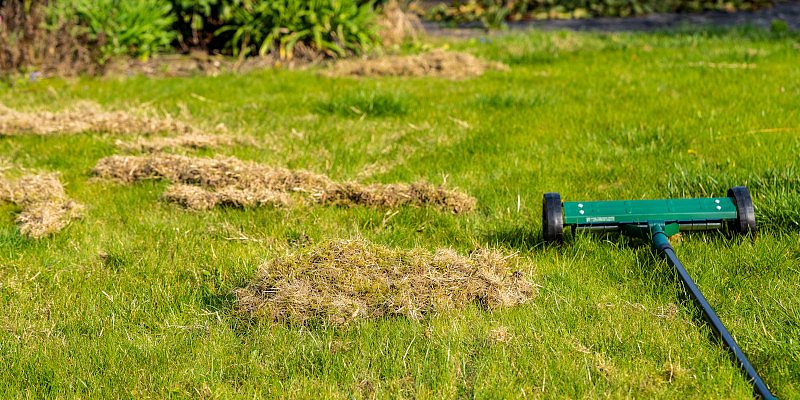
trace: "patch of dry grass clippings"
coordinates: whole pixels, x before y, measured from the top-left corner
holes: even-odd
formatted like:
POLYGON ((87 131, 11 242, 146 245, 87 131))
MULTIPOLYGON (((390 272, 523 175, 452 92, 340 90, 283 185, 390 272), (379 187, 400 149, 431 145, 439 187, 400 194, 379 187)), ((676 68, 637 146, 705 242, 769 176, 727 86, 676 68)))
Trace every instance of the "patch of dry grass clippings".
POLYGON ((473 210, 476 203, 474 198, 461 192, 425 183, 399 184, 376 184, 364 185, 352 182, 338 183, 323 175, 307 171, 271 167, 256 163, 242 161, 235 158, 196 158, 179 155, 156 154, 143 156, 112 156, 101 159, 92 171, 96 176, 124 183, 130 183, 150 179, 167 180, 175 184, 199 186, 206 191, 175 186, 165 196, 168 200, 199 210, 209 209, 217 205, 249 206, 270 204, 276 206, 290 204, 290 199, 285 194, 294 193, 318 203, 345 206, 361 205, 394 208, 408 205, 417 206, 430 205, 456 213, 465 213, 473 210))
POLYGON ((227 135, 212 135, 196 134, 192 133, 173 137, 162 137, 140 138, 133 141, 116 141, 117 148, 127 152, 149 152, 153 153, 168 150, 180 150, 185 149, 189 150, 212 149, 242 144, 255 145, 253 141, 249 141, 242 138, 237 138, 227 135))
POLYGON ((376 184, 364 185, 357 183, 350 182, 336 185, 325 193, 323 202, 337 205, 348 206, 363 205, 375 207, 397 208, 403 206, 433 205, 440 208, 457 214, 472 211, 476 204, 476 199, 459 191, 447 189, 424 182, 408 184, 376 184))
POLYGON ((196 130, 189 125, 167 116, 161 117, 152 117, 121 111, 106 111, 96 103, 81 101, 66 109, 57 112, 43 111, 19 111, 0 104, 0 136, 31 135, 47 135, 76 134, 90 132, 106 133, 118 135, 125 135, 167 133, 188 134, 196 130))
POLYGON ((394 76, 409 77, 430 76, 451 79, 463 79, 482 75, 489 70, 507 71, 509 67, 501 63, 482 60, 466 53, 437 50, 425 53, 405 56, 396 55, 370 59, 342 60, 333 65, 326 73, 332 76, 394 76))
POLYGON ((388 0, 383 4, 380 16, 378 20, 379 30, 379 34, 382 40, 383 46, 396 46, 401 44, 406 41, 416 41, 422 32, 424 32, 424 28, 420 19, 416 14, 404 10, 399 0, 388 0))
POLYGON ((101 159, 92 172, 99 177, 118 181, 122 183, 130 183, 150 179, 162 179, 177 183, 192 184, 214 189, 219 189, 230 186, 255 190, 265 189, 288 192, 322 192, 332 183, 326 176, 304 171, 294 171, 282 168, 274 168, 251 162, 242 161, 232 157, 204 158, 165 154, 156 154, 143 156, 112 156, 101 159))
POLYGON ((338 241, 327 241, 266 262, 249 285, 236 291, 236 308, 245 315, 279 322, 302 323, 313 320, 319 320, 338 325, 361 319, 398 315, 417 320, 428 314, 458 309, 470 304, 476 303, 488 309, 516 306, 527 302, 535 292, 533 284, 516 267, 517 258, 492 250, 479 250, 466 257, 450 249, 440 249, 433 253, 422 249, 403 250, 393 249, 361 240, 338 241))
POLYGON ((187 208, 195 210, 209 210, 218 205, 219 199, 216 194, 208 190, 198 186, 179 184, 169 185, 162 197, 167 201, 179 204, 187 208))
POLYGON ((211 209, 217 206, 248 207, 263 206, 287 206, 291 204, 291 198, 287 193, 267 190, 257 190, 242 189, 231 186, 225 187, 218 190, 210 190, 197 186, 182 184, 176 184, 168 187, 163 196, 168 201, 180 204, 190 209, 201 211, 211 209))
POLYGON ((59 231, 65 227, 72 220, 79 217, 83 211, 83 206, 68 198, 64 189, 56 174, 43 174, 39 175, 28 175, 11 182, 0 174, 0 200, 18 204, 22 209, 16 220, 22 235, 34 238, 40 238, 59 231))

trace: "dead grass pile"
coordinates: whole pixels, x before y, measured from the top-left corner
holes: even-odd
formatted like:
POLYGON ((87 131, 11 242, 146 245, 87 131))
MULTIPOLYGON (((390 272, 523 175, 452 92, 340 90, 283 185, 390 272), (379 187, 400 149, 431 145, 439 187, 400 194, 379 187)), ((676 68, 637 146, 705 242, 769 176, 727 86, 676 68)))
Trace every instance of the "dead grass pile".
POLYGON ((192 133, 173 137, 163 137, 141 138, 129 142, 123 141, 118 141, 115 143, 118 148, 124 151, 131 152, 157 152, 167 150, 171 150, 188 149, 192 150, 217 148, 241 143, 252 144, 241 139, 226 135, 208 135, 192 133))
POLYGON ((433 205, 457 214, 468 212, 474 209, 477 201, 472 197, 459 191, 447 189, 424 182, 420 182, 409 184, 376 184, 364 185, 352 182, 337 184, 325 193, 323 200, 324 203, 346 206, 363 205, 378 207, 395 208, 408 205, 416 206, 426 204, 433 205))
POLYGON ((194 133, 195 129, 184 123, 175 120, 168 116, 159 118, 133 114, 121 111, 106 111, 96 103, 81 101, 67 109, 58 112, 40 111, 27 112, 15 110, 0 104, 0 135, 38 135, 75 134, 89 132, 100 132, 123 135, 132 134, 175 133, 184 134, 194 133))
POLYGON ((285 206, 291 204, 291 197, 286 193, 265 189, 261 190, 243 189, 230 186, 215 190, 210 190, 197 186, 182 184, 176 184, 168 187, 163 197, 168 201, 176 203, 195 210, 208 210, 218 206, 246 207, 263 206, 285 206))
POLYGON ((378 184, 364 185, 352 182, 338 183, 323 175, 301 170, 297 171, 267 166, 234 158, 196 158, 179 155, 155 154, 144 156, 112 156, 101 159, 92 171, 96 176, 124 183, 130 183, 150 179, 165 179, 175 184, 165 195, 166 199, 194 209, 206 210, 218 205, 241 206, 268 205, 280 206, 292 202, 287 193, 298 193, 313 201, 325 204, 348 206, 362 205, 393 208, 408 205, 418 206, 431 205, 457 213, 468 212, 475 208, 476 200, 464 193, 425 183, 401 184, 378 184))
POLYGON ((246 162, 232 157, 222 158, 204 158, 165 154, 155 154, 143 156, 112 156, 101 159, 92 172, 100 177, 127 183, 150 179, 163 179, 176 183, 197 185, 218 190, 230 186, 255 190, 267 189, 272 191, 321 193, 334 183, 326 176, 304 171, 294 171, 282 168, 275 168, 251 162, 246 162))
POLYGON ((394 46, 399 45, 407 41, 416 41, 420 33, 424 31, 421 20, 416 14, 405 11, 398 0, 388 0, 382 7, 382 11, 378 21, 380 37, 384 46, 394 46))
POLYGON ((27 175, 15 181, 9 181, 0 175, 0 200, 15 203, 23 209, 16 219, 22 234, 34 238, 39 238, 61 230, 72 220, 79 217, 84 207, 68 198, 64 189, 56 174, 42 174, 40 175, 27 175))
POLYGON ((513 270, 514 257, 490 250, 479 250, 469 256, 462 256, 450 249, 441 249, 433 253, 421 249, 405 250, 392 249, 362 240, 326 241, 293 254, 271 260, 264 264, 249 285, 236 291, 238 311, 246 315, 280 322, 303 323, 318 319, 334 324, 343 324, 359 319, 401 315, 416 320, 428 314, 458 309, 475 302, 488 309, 513 306, 527 302, 534 293, 534 285, 519 271, 513 270))
POLYGON ((422 54, 405 56, 394 55, 371 59, 342 60, 333 65, 327 73, 333 76, 400 76, 407 77, 430 76, 452 79, 461 79, 483 75, 488 70, 497 70, 504 71, 509 69, 507 65, 497 62, 484 61, 466 53, 436 50, 422 54))

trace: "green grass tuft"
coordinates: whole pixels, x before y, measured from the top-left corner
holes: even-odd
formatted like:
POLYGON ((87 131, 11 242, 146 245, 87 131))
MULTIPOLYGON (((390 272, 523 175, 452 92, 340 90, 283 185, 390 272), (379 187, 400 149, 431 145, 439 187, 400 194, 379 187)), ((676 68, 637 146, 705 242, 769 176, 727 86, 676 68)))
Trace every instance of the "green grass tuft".
POLYGON ((413 101, 408 95, 400 93, 386 93, 362 91, 358 91, 337 95, 333 95, 328 99, 317 103, 316 108, 317 112, 321 114, 332 114, 349 117, 382 117, 403 116, 409 113, 413 105, 413 101))

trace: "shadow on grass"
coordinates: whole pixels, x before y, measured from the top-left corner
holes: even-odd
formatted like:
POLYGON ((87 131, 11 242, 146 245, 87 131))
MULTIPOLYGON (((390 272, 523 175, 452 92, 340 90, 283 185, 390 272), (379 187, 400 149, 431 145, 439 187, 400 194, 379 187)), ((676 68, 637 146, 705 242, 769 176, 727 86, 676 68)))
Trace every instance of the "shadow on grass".
POLYGON ((347 117, 378 117, 403 116, 407 115, 414 105, 414 100, 407 94, 400 92, 387 93, 363 91, 357 91, 332 96, 326 100, 315 103, 314 111, 318 114, 327 115, 337 115, 347 117))
POLYGON ((202 296, 203 309, 212 314, 216 314, 219 323, 229 328, 239 336, 246 336, 255 326, 259 325, 260 321, 254 317, 240 313, 236 311, 236 296, 232 290, 221 293, 216 293, 208 292, 202 296))
POLYGON ((548 247, 557 245, 548 244, 542 238, 542 234, 541 230, 535 230, 525 227, 515 226, 517 227, 502 227, 497 230, 490 231, 483 234, 483 240, 494 245, 503 245, 510 248, 527 251, 534 250, 541 250, 548 247))
POLYGON ((205 308, 212 311, 230 311, 234 309, 236 300, 236 297, 232 290, 225 293, 212 293, 208 292, 202 296, 202 303, 205 308))

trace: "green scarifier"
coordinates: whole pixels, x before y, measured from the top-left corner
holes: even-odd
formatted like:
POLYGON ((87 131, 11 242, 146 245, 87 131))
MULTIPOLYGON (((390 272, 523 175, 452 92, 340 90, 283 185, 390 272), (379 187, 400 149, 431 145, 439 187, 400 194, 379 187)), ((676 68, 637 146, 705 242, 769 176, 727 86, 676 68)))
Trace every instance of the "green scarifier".
POLYGON ((594 231, 598 232, 615 231, 652 241, 654 248, 660 252, 675 269, 689 295, 702 312, 705 319, 716 334, 733 355, 753 386, 754 394, 764 399, 776 399, 720 320, 678 259, 667 238, 681 231, 691 231, 728 228, 733 232, 741 234, 754 234, 756 229, 754 208, 749 191, 743 185, 729 189, 727 197, 685 199, 561 202, 559 193, 545 193, 543 201, 543 237, 546 242, 562 243, 564 226, 571 226, 574 231, 594 231))

